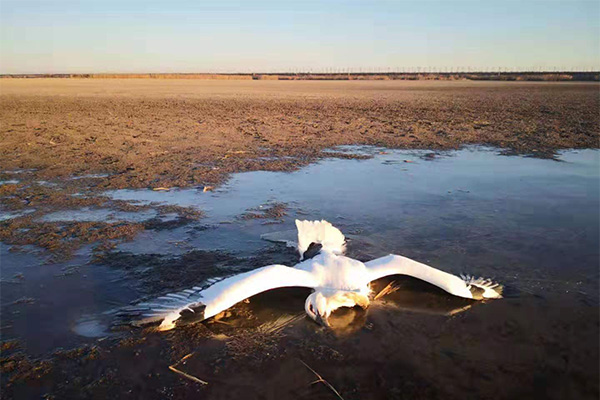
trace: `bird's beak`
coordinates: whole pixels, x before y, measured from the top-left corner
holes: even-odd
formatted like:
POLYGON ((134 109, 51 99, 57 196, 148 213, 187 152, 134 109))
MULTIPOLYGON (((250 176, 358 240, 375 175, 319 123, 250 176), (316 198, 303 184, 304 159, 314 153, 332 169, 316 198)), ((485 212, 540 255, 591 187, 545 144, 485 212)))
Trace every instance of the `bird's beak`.
POLYGON ((316 322, 321 325, 326 327, 331 328, 331 326, 327 319, 328 318, 325 318, 319 314, 317 312, 316 317, 316 322))

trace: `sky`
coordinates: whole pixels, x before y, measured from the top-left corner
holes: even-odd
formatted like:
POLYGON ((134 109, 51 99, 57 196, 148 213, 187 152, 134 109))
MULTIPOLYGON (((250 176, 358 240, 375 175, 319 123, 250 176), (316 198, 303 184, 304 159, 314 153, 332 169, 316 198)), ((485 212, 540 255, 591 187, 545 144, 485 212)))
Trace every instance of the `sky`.
POLYGON ((430 1, 314 1, 310 0, 280 1, 172 1, 81 0, 77 1, 29 0, 0 0, 0 73, 45 73, 254 72, 404 71, 507 70, 600 70, 600 1, 563 0, 559 1, 530 0, 430 1))

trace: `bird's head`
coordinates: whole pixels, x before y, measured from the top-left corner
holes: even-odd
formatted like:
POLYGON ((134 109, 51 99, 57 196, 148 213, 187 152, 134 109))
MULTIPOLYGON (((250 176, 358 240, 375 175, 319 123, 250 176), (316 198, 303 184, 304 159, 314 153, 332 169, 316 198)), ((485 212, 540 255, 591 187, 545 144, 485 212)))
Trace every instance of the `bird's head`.
POLYGON ((308 296, 305 303, 305 310, 308 315, 315 321, 319 324, 325 326, 329 326, 327 319, 331 313, 328 308, 328 302, 326 297, 319 291, 317 291, 308 296))
POLYGON ((341 307, 353 307, 357 305, 363 308, 367 308, 369 304, 368 290, 362 291, 343 291, 345 290, 331 291, 317 290, 306 298, 305 307, 306 313, 315 321, 321 325, 331 328, 331 325, 328 320, 332 312, 341 307))

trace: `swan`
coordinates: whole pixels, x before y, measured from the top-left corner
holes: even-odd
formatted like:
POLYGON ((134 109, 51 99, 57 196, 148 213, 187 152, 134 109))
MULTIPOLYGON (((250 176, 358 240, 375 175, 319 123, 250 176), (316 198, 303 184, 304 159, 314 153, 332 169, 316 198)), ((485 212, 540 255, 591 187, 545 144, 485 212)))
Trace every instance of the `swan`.
POLYGON ((209 280, 205 286, 198 286, 160 297, 153 301, 140 303, 124 310, 128 316, 137 318, 131 323, 138 325, 160 322, 158 329, 164 332, 178 326, 207 319, 258 293, 282 287, 304 287, 314 289, 305 302, 305 311, 310 318, 323 326, 330 327, 328 318, 337 308, 359 306, 364 309, 368 308, 371 297, 370 282, 389 275, 406 275, 425 281, 442 289, 452 295, 474 300, 497 299, 502 297, 502 286, 490 280, 463 275, 459 277, 402 256, 391 254, 365 263, 344 256, 345 238, 341 231, 325 220, 317 221, 305 221, 295 220, 298 233, 297 249, 300 256, 300 262, 293 267, 281 265, 271 265, 225 278, 209 280))

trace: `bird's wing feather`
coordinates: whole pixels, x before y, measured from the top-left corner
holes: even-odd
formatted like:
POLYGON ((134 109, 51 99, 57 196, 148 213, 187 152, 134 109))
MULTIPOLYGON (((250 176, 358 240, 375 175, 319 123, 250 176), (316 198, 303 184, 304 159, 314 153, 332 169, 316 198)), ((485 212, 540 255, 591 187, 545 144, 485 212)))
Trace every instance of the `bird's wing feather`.
POLYGON ((425 281, 434 285, 453 295, 461 297, 475 299, 496 298, 500 298, 502 293, 502 286, 491 281, 482 278, 476 279, 469 277, 459 277, 405 257, 396 255, 390 255, 385 257, 379 258, 366 263, 365 264, 369 272, 370 281, 386 276, 399 274, 411 276, 425 281))
POLYGON ((310 272, 288 267, 283 265, 271 265, 251 271, 228 277, 223 279, 210 281, 208 286, 198 286, 175 293, 165 295, 153 301, 143 303, 124 309, 122 312, 137 319, 136 324, 144 324, 161 321, 160 330, 168 330, 174 328, 176 320, 200 321, 211 317, 241 301, 261 292, 282 287, 317 287, 318 283, 310 272))

